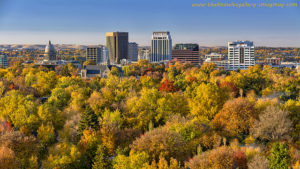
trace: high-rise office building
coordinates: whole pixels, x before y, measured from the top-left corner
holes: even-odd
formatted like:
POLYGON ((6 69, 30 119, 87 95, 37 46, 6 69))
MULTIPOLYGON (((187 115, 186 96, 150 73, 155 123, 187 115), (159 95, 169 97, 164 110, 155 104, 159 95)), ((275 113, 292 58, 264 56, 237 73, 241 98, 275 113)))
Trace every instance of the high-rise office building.
POLYGON ((167 32, 153 32, 151 46, 151 51, 150 62, 164 62, 168 61, 172 59, 172 41, 171 37, 170 32, 166 31, 167 32))
POLYGON ((51 43, 51 41, 49 41, 50 42, 46 45, 45 49, 44 58, 46 60, 52 61, 50 60, 57 60, 56 56, 56 52, 54 47, 51 43))
POLYGON ((95 46, 93 47, 88 47, 86 50, 86 60, 91 60, 95 62, 95 64, 100 64, 102 61, 102 47, 100 46, 95 46))
POLYGON ((111 64, 119 63, 117 64, 119 64, 122 59, 128 59, 128 32, 109 32, 107 33, 106 34, 106 47, 108 48, 109 54, 109 59, 111 64))
POLYGON ((254 50, 254 46, 253 42, 249 41, 238 41, 234 42, 228 42, 228 54, 229 66, 229 70, 247 69, 250 67, 248 66, 253 66, 255 65, 254 50))
POLYGON ((97 65, 102 64, 107 64, 108 62, 109 53, 107 48, 104 46, 94 46, 92 47, 88 47, 86 50, 86 60, 90 60, 94 61, 97 65))
POLYGON ((128 51, 128 60, 134 62, 138 61, 138 47, 137 43, 133 42, 131 42, 130 44, 129 42, 128 51))
POLYGON ((172 55, 172 59, 175 59, 180 62, 185 63, 190 63, 194 65, 200 65, 199 44, 176 44, 174 48, 173 47, 172 55))
POLYGON ((0 55, 0 68, 7 68, 8 66, 8 60, 6 55, 0 55))
POLYGON ((86 50, 86 60, 91 60, 95 62, 95 64, 100 64, 102 61, 102 50, 103 50, 101 46, 96 46, 92 47, 88 47, 86 50))

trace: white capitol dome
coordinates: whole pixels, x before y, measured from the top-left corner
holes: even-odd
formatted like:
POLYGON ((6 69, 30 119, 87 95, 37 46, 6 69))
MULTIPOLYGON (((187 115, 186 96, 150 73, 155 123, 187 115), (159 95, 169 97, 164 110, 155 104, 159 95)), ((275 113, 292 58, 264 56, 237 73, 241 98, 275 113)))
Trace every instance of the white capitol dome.
POLYGON ((45 50, 44 56, 45 60, 56 60, 56 52, 54 47, 51 43, 51 41, 48 41, 50 42, 46 45, 45 50))

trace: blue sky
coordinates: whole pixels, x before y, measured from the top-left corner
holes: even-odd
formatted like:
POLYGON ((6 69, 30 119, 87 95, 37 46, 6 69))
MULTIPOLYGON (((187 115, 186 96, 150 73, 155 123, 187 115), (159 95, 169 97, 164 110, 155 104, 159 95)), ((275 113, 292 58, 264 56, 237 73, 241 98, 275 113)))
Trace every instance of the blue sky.
MULTIPOLYGON (((124 31, 129 32, 129 40, 144 45, 150 45, 151 36, 153 31, 162 31, 167 30, 171 32, 174 43, 187 42, 199 43, 202 46, 226 46, 227 41, 242 40, 253 40, 256 46, 285 46, 300 47, 300 7, 288 8, 207 8, 192 8, 192 3, 221 2, 232 2, 227 0, 0 0, 0 44, 33 44, 46 43, 50 38, 54 43, 75 44, 105 44, 105 32, 116 31, 124 31)), ((260 2, 278 2, 282 3, 293 2, 298 2, 300 6, 300 0, 248 0, 249 3, 260 2)), ((234 0, 233 2, 247 2, 245 0, 234 0)))

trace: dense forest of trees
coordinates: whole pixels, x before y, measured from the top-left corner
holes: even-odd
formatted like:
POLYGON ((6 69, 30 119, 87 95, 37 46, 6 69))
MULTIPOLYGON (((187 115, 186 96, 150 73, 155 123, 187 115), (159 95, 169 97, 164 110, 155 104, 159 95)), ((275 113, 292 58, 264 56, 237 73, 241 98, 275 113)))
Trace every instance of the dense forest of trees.
POLYGON ((300 166, 300 103, 299 99, 300 79, 300 74, 294 70, 255 66, 245 70, 228 72, 216 69, 214 64, 205 64, 198 68, 185 64, 176 63, 168 68, 163 65, 155 64, 142 60, 137 63, 123 67, 125 77, 118 77, 118 69, 113 69, 108 78, 96 78, 86 81, 81 79, 76 70, 71 64, 61 67, 57 67, 54 72, 42 67, 23 66, 16 64, 6 69, 0 69, 0 169, 33 169, 37 168, 52 169, 103 169, 135 169, 139 168, 148 169, 178 169, 182 168, 199 169, 228 169, 233 168, 248 169, 286 169, 300 166))

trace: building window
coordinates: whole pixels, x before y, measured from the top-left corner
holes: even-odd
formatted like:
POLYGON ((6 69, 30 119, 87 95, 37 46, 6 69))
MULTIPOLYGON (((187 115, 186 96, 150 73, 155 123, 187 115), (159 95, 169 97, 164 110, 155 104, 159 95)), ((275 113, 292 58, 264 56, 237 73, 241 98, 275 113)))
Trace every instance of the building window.
POLYGON ((240 48, 240 63, 244 63, 244 48, 240 48))

